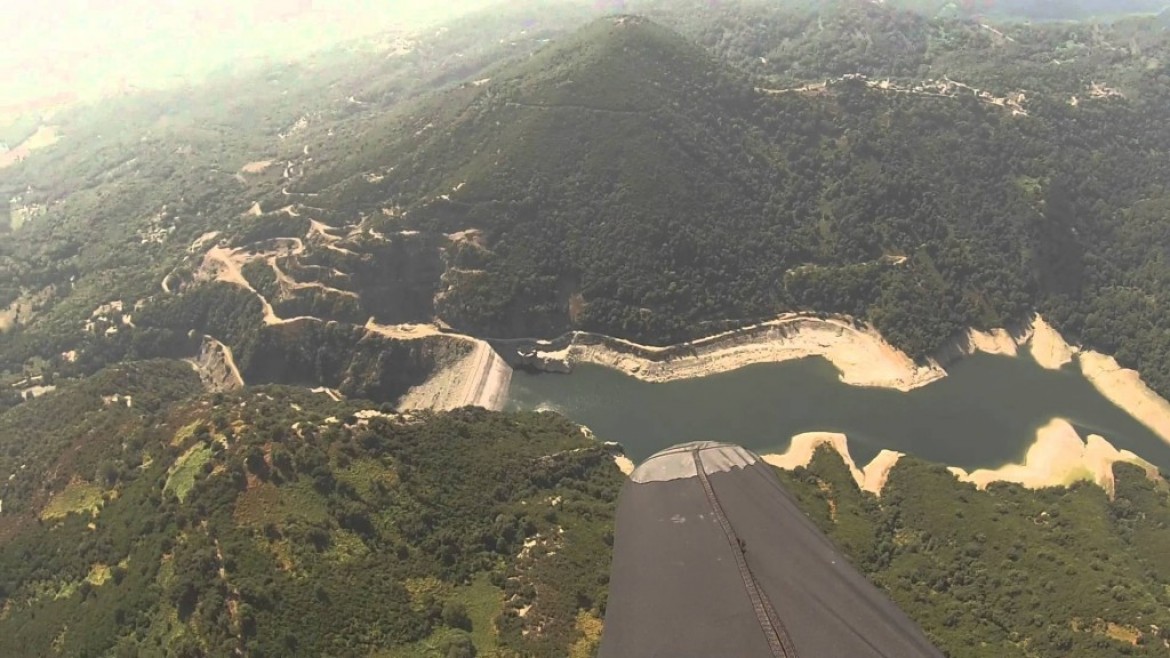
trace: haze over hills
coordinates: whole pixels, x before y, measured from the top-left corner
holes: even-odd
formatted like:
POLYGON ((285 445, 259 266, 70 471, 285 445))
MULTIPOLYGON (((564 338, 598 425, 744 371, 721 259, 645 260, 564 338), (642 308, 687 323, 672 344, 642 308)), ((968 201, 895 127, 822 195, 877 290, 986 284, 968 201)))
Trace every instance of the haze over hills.
POLYGON ((166 88, 199 82, 218 71, 239 69, 253 63, 295 61, 321 50, 376 34, 397 47, 409 49, 413 32, 482 7, 490 3, 468 0, 440 5, 407 0, 388 3, 333 2, 328 5, 248 0, 244 2, 173 2, 163 6, 140 2, 100 3, 11 3, 0 10, 0 22, 15 27, 0 57, 5 94, 0 103, 0 118, 21 107, 43 110, 131 90, 166 88))
POLYGON ((922 12, 928 15, 954 15, 979 17, 988 16, 1031 19, 1036 20, 1061 20, 1068 21, 1096 17, 1112 17, 1138 13, 1158 13, 1168 6, 1163 0, 959 0, 890 0, 892 4, 922 12))
MULTIPOLYGON (((0 182, 0 554, 0 653, 7 655, 180 655, 589 656, 603 619, 619 452, 558 416, 448 408, 503 405, 515 339, 552 338, 576 329, 660 347, 791 314, 834 317, 841 332, 864 325, 916 359, 943 356, 967 330, 1019 326, 1039 311, 1071 342, 1115 356, 1164 396, 1170 393, 1169 301, 1170 45, 1164 22, 1144 15, 1103 23, 1000 23, 845 0, 829 3, 631 3, 626 14, 595 17, 607 8, 542 4, 477 15, 413 38, 409 48, 349 47, 188 87, 135 94, 7 125, 0 182)), ((911 457, 897 463, 881 496, 860 489, 830 452, 782 478, 826 532, 952 656, 1164 655, 1170 578, 1159 563, 1169 497, 1159 478, 1121 464, 1112 491, 1086 484, 1036 491, 999 483, 981 491, 911 457)))

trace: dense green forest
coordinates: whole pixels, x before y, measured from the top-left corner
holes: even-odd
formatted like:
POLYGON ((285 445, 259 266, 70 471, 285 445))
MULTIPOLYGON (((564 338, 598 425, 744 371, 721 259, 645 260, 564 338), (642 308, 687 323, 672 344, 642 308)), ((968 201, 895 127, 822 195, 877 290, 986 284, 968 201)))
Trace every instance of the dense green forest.
POLYGON ((0 529, 0 651, 5 655, 133 656, 320 655, 444 656, 562 656, 597 642, 586 620, 598 620, 604 608, 613 508, 621 477, 607 451, 562 418, 543 414, 501 415, 470 409, 436 417, 401 417, 342 403, 300 389, 266 388, 235 395, 201 396, 194 375, 181 364, 163 361, 125 364, 61 392, 0 414, 1 470, 15 474, 3 487, 0 529), (24 437, 39 448, 29 453, 24 437))
POLYGON ((146 93, 67 113, 57 121, 65 140, 0 173, 0 186, 22 226, 0 240, 0 302, 6 302, 0 362, 13 380, 44 371, 83 376, 120 359, 183 355, 192 328, 249 353, 274 353, 277 332, 239 326, 224 331, 151 321, 85 330, 99 304, 119 299, 145 318, 191 317, 206 305, 207 248, 219 243, 245 255, 241 274, 279 317, 311 317, 353 325, 442 322, 459 331, 487 337, 546 336, 580 328, 656 344, 680 341, 790 311, 848 314, 875 324, 891 342, 918 358, 934 354, 962 329, 1004 326, 1039 310, 1071 339, 1115 355, 1163 392, 1170 390, 1170 351, 1163 314, 1166 197, 1170 44, 1164 19, 1147 15, 1100 22, 985 25, 956 14, 933 14, 866 2, 844 0, 828 3, 634 3, 654 19, 612 16, 571 31, 590 16, 535 3, 486 19, 474 16, 418 41, 410 53, 387 57, 361 43, 278 68, 239 72, 205 88, 146 93))
POLYGON ((879 499, 860 490, 837 453, 821 448, 809 468, 780 473, 781 480, 815 522, 850 556, 856 565, 889 594, 952 658, 994 656, 1006 658, 1078 656, 1088 658, 1164 655, 1170 634, 1170 573, 1161 557, 1170 536, 1170 494, 1165 480, 1150 481, 1139 468, 1123 464, 1115 465, 1116 491, 1112 499, 1099 487, 1086 483, 1031 492, 1013 484, 994 484, 985 491, 958 482, 945 468, 910 459, 899 461, 879 499))

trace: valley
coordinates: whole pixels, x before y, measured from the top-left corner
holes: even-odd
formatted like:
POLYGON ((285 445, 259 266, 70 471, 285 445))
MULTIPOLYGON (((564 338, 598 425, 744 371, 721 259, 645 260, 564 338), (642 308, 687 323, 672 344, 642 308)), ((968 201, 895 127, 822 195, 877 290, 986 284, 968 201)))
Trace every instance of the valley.
MULTIPOLYGON (((756 334, 753 340, 735 336, 663 350, 671 356, 649 360, 627 345, 624 352, 587 339, 555 353, 550 372, 571 374, 516 374, 511 390, 513 408, 553 410, 580 421, 602 436, 621 441, 632 456, 644 457, 681 439, 737 441, 762 452, 785 450, 792 436, 817 431, 846 432, 860 464, 889 449, 969 470, 993 469, 1022 460, 1033 441, 1048 442, 1037 430, 1056 419, 1069 419, 1079 430, 1106 436, 1115 445, 1165 468, 1170 467, 1170 442, 1164 432, 1170 406, 1135 377, 1126 384, 1109 386, 1103 377, 1110 359, 1072 349, 1040 319, 1014 332, 973 333, 922 367, 871 335, 822 320, 802 319, 799 324, 825 323, 831 330, 809 330, 782 337, 756 334), (856 335, 863 336, 870 351, 858 348, 856 335)), ((1054 474, 1032 482, 1066 483, 1069 451, 1051 450, 1033 455, 1028 464, 1035 470, 1054 474)), ((541 368, 541 362, 528 358, 526 369, 541 368)), ((984 484, 997 476, 985 471, 984 484)))
POLYGON ((280 59, 235 62, 199 83, 126 89, 83 104, 15 109, 0 159, 0 655, 209 657, 326 655, 437 658, 596 657, 606 624, 619 495, 638 463, 665 447, 692 440, 734 441, 761 455, 798 509, 949 658, 1163 657, 1170 646, 1170 417, 1170 64, 1168 18, 1079 1, 1063 22, 1013 20, 1050 10, 1022 0, 989 11, 903 0, 556 2, 513 2, 424 30, 402 30, 280 59))

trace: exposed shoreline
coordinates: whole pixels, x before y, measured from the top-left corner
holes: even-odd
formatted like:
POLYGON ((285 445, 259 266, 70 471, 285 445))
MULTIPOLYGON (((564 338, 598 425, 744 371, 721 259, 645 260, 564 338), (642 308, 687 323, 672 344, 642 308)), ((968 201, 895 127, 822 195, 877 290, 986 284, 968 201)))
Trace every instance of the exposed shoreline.
POLYGON ((681 344, 664 347, 647 346, 602 335, 578 332, 550 341, 495 341, 496 346, 513 365, 551 372, 569 373, 576 364, 592 364, 611 368, 646 382, 665 382, 689 379, 727 372, 758 363, 774 363, 815 356, 826 358, 839 372, 842 383, 857 386, 889 388, 905 392, 925 386, 948 375, 944 366, 978 352, 1016 357, 1024 347, 1042 368, 1058 370, 1073 362, 1098 392, 1170 444, 1170 403, 1147 386, 1136 371, 1121 368, 1112 357, 1071 345, 1038 314, 1016 329, 968 330, 922 365, 886 342, 874 328, 842 318, 819 318, 789 314, 775 320, 681 344))
POLYGON ((868 464, 860 468, 851 456, 845 434, 825 432, 810 432, 793 436, 789 448, 783 453, 761 454, 761 459, 770 465, 786 470, 793 470, 799 467, 807 467, 811 462, 817 450, 823 446, 828 447, 839 454, 861 490, 880 495, 891 471, 898 461, 905 454, 889 450, 883 450, 868 464))
POLYGON ((506 352, 512 348, 514 364, 551 372, 570 372, 575 364, 588 363, 612 368, 643 381, 665 382, 696 378, 730 371, 758 363, 773 363, 815 356, 825 357, 840 371, 842 381, 851 385, 887 387, 907 391, 940 379, 947 374, 936 362, 921 366, 888 343, 872 328, 856 325, 844 317, 824 319, 794 314, 752 326, 666 347, 648 346, 597 334, 575 332, 551 341, 498 341, 498 346, 506 352))
MULTIPOLYGON (((1015 483, 1030 489, 1067 486, 1079 481, 1093 482, 1113 497, 1115 484, 1113 466, 1117 463, 1128 463, 1140 466, 1151 480, 1160 478, 1157 467, 1128 450, 1119 450, 1103 437, 1094 434, 1083 439, 1066 419, 1055 418, 1039 429, 1022 462, 1007 464, 995 469, 978 469, 969 473, 962 468, 952 467, 947 468, 958 480, 973 484, 981 490, 996 482, 1015 483)), ((818 449, 825 446, 840 455, 860 489, 880 496, 892 470, 904 454, 884 449, 867 465, 859 467, 850 455, 846 434, 814 432, 794 436, 788 449, 783 453, 767 454, 760 456, 765 462, 785 470, 809 466, 818 449)))
MULTIPOLYGON (((426 409, 443 410, 472 405, 500 411, 506 405, 513 366, 566 373, 579 363, 601 365, 647 382, 670 382, 732 371, 749 365, 820 356, 832 363, 844 384, 909 391, 946 377, 946 365, 977 352, 1017 357, 1022 347, 1043 368, 1056 370, 1074 364, 1098 392, 1170 445, 1170 404, 1149 388, 1135 371, 1121 368, 1112 357, 1071 345, 1039 315, 1013 330, 967 331, 924 364, 917 363, 885 341, 874 328, 843 318, 820 318, 792 314, 764 323, 665 348, 648 346, 596 334, 576 332, 551 341, 527 340, 485 341, 456 334, 444 334, 452 339, 474 343, 469 354, 440 367, 426 382, 410 390, 400 401, 399 410, 426 409)), ((1139 458, 1131 453, 1119 452, 1098 436, 1072 446, 1070 425, 1064 433, 1048 427, 1022 465, 991 471, 984 469, 963 476, 979 484, 993 478, 1035 481, 1051 483, 1044 469, 1066 469, 1069 454, 1093 461, 1117 453, 1130 462, 1139 458)), ((900 454, 883 450, 877 461, 861 468, 846 458, 861 487, 878 492, 900 454)), ((810 458, 825 435, 811 435, 792 445, 810 458)), ((1095 481, 1108 488, 1098 465, 1085 467, 1095 481)))
POLYGON ((996 469, 979 469, 969 473, 955 466, 948 469, 962 481, 970 482, 983 489, 993 482, 1014 482, 1031 489, 1055 486, 1066 486, 1078 481, 1091 481, 1101 487, 1112 497, 1114 493, 1113 465, 1120 462, 1134 464, 1144 469, 1148 478, 1155 479, 1160 476, 1157 467, 1128 450, 1119 450, 1103 437, 1093 434, 1083 439, 1066 419, 1054 418, 1046 425, 1037 430, 1036 438, 1029 448, 1022 463, 1007 464, 996 469))

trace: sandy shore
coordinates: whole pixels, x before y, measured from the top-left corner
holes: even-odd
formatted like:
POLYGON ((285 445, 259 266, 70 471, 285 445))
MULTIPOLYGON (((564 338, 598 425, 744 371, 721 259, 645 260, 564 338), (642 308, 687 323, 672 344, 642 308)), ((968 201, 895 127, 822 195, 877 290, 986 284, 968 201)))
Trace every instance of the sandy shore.
POLYGON ((673 346, 655 347, 593 334, 576 333, 558 341, 534 343, 532 360, 539 369, 568 372, 574 364, 587 363, 613 368, 643 381, 662 382, 702 377, 761 363, 772 363, 816 356, 825 358, 838 369, 842 383, 909 391, 946 377, 945 364, 977 352, 1015 356, 1026 346, 1043 368, 1058 369, 1073 359, 1074 350, 1039 316, 1013 333, 1001 328, 986 332, 969 330, 923 365, 887 343, 873 327, 856 324, 844 318, 818 318, 791 314, 772 321, 673 346))
POLYGON ((828 446, 840 455, 861 490, 880 495, 892 469, 904 454, 884 449, 868 464, 862 468, 857 466, 850 454, 846 435, 838 433, 820 432, 811 432, 794 436, 787 451, 780 454, 769 454, 760 456, 766 463, 785 470, 793 470, 798 467, 807 467, 811 462, 818 448, 828 446))
POLYGON ((1047 369, 1058 370, 1073 360, 1075 349, 1065 341, 1063 337, 1040 316, 1036 316, 1030 325, 1031 333, 1029 344, 1031 355, 1038 364, 1047 369))
POLYGON ((735 370, 751 364, 779 362, 815 356, 826 358, 840 371, 842 381, 851 385, 885 387, 906 391, 921 386, 945 376, 945 371, 935 363, 921 366, 886 342, 870 327, 857 327, 844 319, 823 319, 795 315, 675 346, 663 347, 647 346, 612 338, 585 334, 573 334, 567 346, 550 350, 551 344, 537 344, 535 357, 543 369, 568 371, 574 363, 590 363, 613 368, 644 381, 663 382, 695 378, 735 370))
POLYGON ((468 354, 441 366, 422 384, 411 389, 399 402, 399 411, 426 409, 439 411, 469 406, 478 406, 493 410, 504 409, 513 370, 486 342, 454 336, 450 340, 473 340, 474 346, 468 354))
MULTIPOLYGON (((948 468, 959 480, 975 484, 977 488, 984 489, 993 482, 1013 482, 1032 489, 1068 485, 1080 481, 1094 482, 1112 496, 1114 492, 1113 464, 1120 462, 1131 463, 1144 468, 1151 479, 1160 477, 1156 467, 1129 451, 1117 449, 1101 436, 1091 435, 1084 441, 1065 419, 1054 419, 1040 429, 1022 464, 1010 464, 994 469, 980 469, 970 473, 958 467, 948 468)), ((845 434, 814 432, 794 436, 786 453, 762 455, 764 462, 785 470, 809 466, 818 447, 828 446, 840 455, 861 490, 880 495, 894 466, 903 454, 885 449, 864 467, 858 467, 851 456, 845 434)))
POLYGON ((1114 491, 1113 465, 1118 462, 1132 463, 1142 467, 1152 479, 1159 477, 1156 467, 1127 450, 1119 450, 1099 435, 1090 435, 1086 441, 1082 439, 1068 421, 1057 418, 1038 430, 1035 441, 1028 450, 1022 464, 1009 464, 996 469, 982 469, 969 473, 955 466, 950 469, 960 480, 973 483, 981 490, 993 482, 1013 482, 1032 489, 1056 486, 1066 486, 1078 481, 1090 481, 1096 483, 1112 496, 1114 491))
POLYGON ((1120 367, 1115 358, 1090 351, 1078 353, 1078 361, 1083 374, 1103 396, 1128 413, 1168 443, 1170 443, 1170 403, 1152 390, 1142 381, 1138 372, 1120 367))

